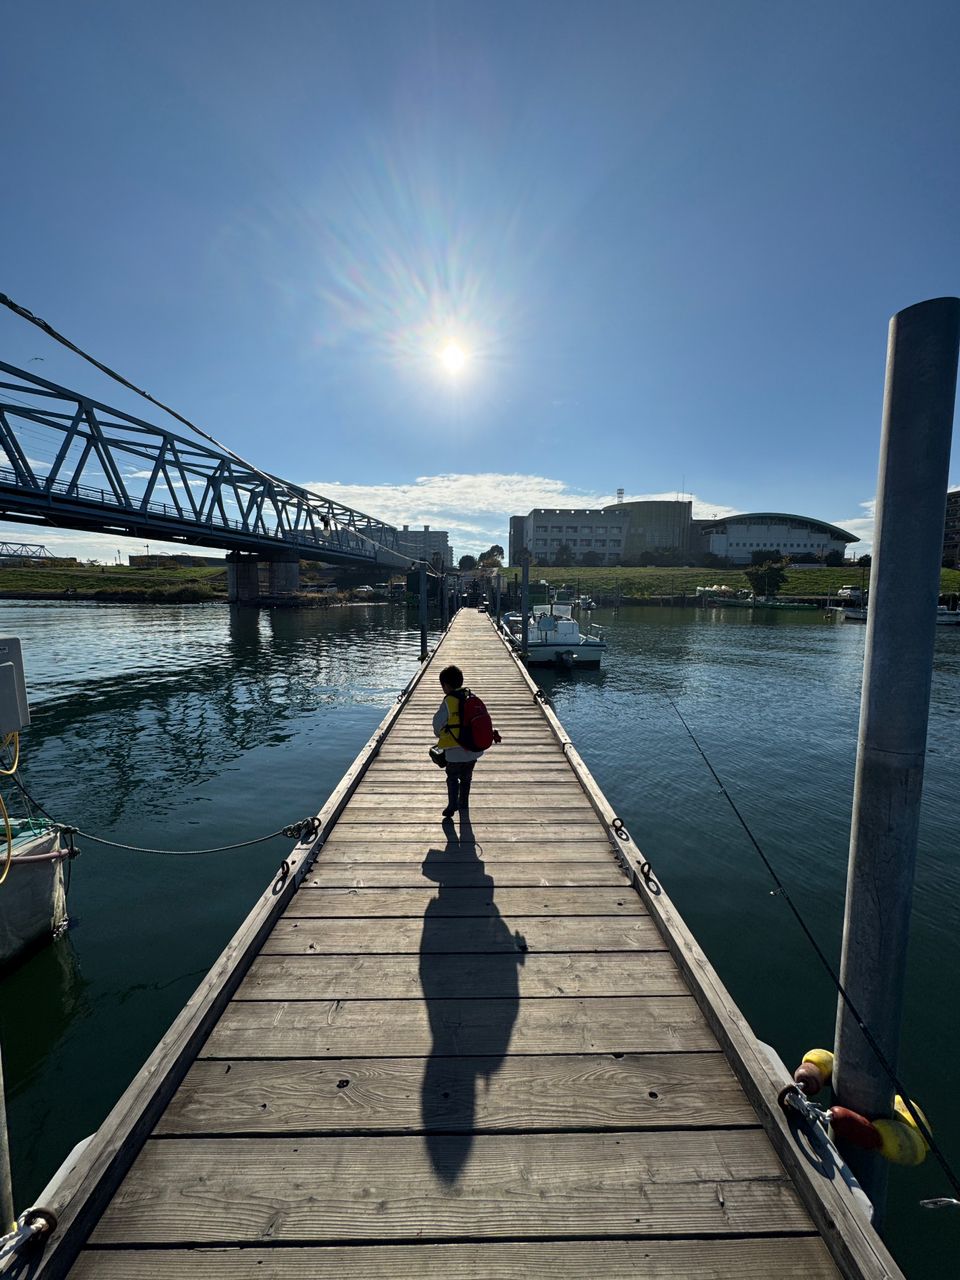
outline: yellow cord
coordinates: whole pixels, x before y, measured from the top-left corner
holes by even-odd
[[[3,740],[2,749],[5,750],[13,743],[14,756],[12,764],[10,768],[0,768],[0,775],[5,776],[9,776],[13,774],[17,771],[19,765],[20,751],[20,746],[19,733],[15,731],[6,735]]]
[[[2,874],[0,874],[0,886],[4,883],[11,867],[13,850],[13,836],[12,829],[8,813],[1,794],[0,794],[0,810],[5,828],[7,847],[6,861]]]

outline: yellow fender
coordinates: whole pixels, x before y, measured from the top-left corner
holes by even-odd
[[[805,1095],[811,1097],[820,1092],[830,1081],[833,1067],[834,1055],[830,1051],[823,1049],[812,1049],[805,1054],[801,1063],[794,1074],[794,1080]]]
[[[806,1063],[811,1063],[819,1070],[825,1085],[830,1083],[834,1061],[834,1055],[830,1050],[814,1048],[804,1054],[802,1061]]]
[[[873,1125],[881,1137],[880,1153],[892,1163],[909,1166],[920,1165],[926,1157],[929,1147],[912,1116],[908,1112],[901,1096],[897,1095],[894,1101],[894,1113],[893,1117],[874,1120]],[[926,1117],[916,1103],[912,1104],[929,1128]]]

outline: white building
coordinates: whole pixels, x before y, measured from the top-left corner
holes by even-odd
[[[629,521],[626,513],[614,506],[604,509],[534,509],[526,516],[510,517],[509,564],[519,564],[522,550],[529,549],[535,562],[553,563],[562,545],[569,546],[574,563],[591,563],[599,565],[618,564],[623,553],[624,541]]]
[[[700,550],[728,559],[731,564],[749,564],[756,551],[770,552],[771,556],[795,558],[803,554],[811,554],[821,559],[834,550],[844,556],[848,545],[860,541],[856,536],[828,523],[796,515],[780,513],[747,513],[712,521],[696,521],[702,541]]]
[[[453,567],[453,551],[449,544],[447,531],[430,530],[429,526],[425,526],[421,529],[411,529],[405,524],[398,534],[402,554],[407,554],[413,560],[425,559],[432,562],[434,554],[441,554],[443,566]]]

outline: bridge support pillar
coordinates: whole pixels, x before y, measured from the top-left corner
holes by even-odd
[[[268,590],[270,597],[298,591],[300,582],[299,559],[295,554],[283,558],[271,559],[269,563],[269,583]]]
[[[231,551],[226,558],[227,572],[228,602],[234,604],[255,603],[260,597],[259,574],[259,560],[258,556]]]

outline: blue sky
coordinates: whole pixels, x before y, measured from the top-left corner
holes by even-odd
[[[0,211],[0,288],[259,466],[394,522],[449,528],[457,554],[506,540],[507,517],[536,505],[589,505],[627,495],[692,494],[696,513],[779,509],[818,517],[871,537],[887,325],[894,311],[928,297],[959,293],[960,8],[955,3],[605,2],[281,3],[36,1],[5,7],[0,86],[5,191]],[[20,320],[0,313],[0,358],[154,420],[161,416]],[[136,543],[29,528],[53,549],[110,560]],[[450,376],[436,354],[451,337],[468,353],[462,374]]]

